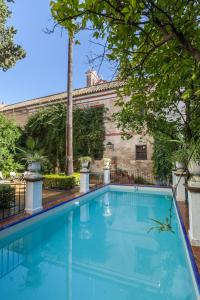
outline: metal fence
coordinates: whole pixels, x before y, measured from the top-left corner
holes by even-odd
[[[24,211],[25,205],[25,195],[26,187],[25,183],[11,183],[7,184],[0,184],[0,221],[1,221],[11,216],[13,216],[18,214]]]
[[[102,173],[90,173],[90,188],[94,188],[100,186],[102,186],[104,183],[104,174]]]
[[[137,170],[133,170],[135,171],[122,171],[124,172],[116,171],[112,171],[111,174],[111,183],[128,184],[138,184],[149,185],[153,185],[157,183],[152,173],[148,173],[147,171]]]

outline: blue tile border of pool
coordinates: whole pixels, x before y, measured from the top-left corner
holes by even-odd
[[[127,186],[137,186],[142,187],[165,188],[170,188],[169,186],[149,185],[143,185],[123,184],[119,184],[109,183],[111,184],[104,185],[96,188],[91,191],[88,191],[88,192],[72,198],[49,208],[45,209],[39,212],[32,215],[26,217],[20,220],[14,222],[10,224],[5,225],[0,228],[0,232],[8,228],[9,228],[33,218],[46,212],[61,206],[67,203],[80,198],[84,196],[92,193],[105,187],[112,186],[110,185],[117,186],[122,186],[120,187]],[[187,234],[180,211],[179,207],[178,207],[176,198],[174,194],[173,193],[173,198],[178,214],[186,244],[190,259],[195,278],[199,293],[200,295],[200,275],[192,250]]]

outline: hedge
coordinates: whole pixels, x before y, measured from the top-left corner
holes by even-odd
[[[43,184],[45,188],[50,188],[55,189],[53,188],[62,189],[69,189],[74,187],[79,184],[80,179],[79,178],[79,174],[75,174],[71,176],[69,176],[58,174],[50,174],[48,175],[44,175],[44,177]]]

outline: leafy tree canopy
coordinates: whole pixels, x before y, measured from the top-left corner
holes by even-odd
[[[200,131],[200,75],[199,71],[200,53],[200,21],[199,14],[200,0],[127,0],[123,1],[113,0],[87,0],[81,1],[75,0],[69,1],[57,0],[51,2],[52,14],[57,23],[66,28],[72,33],[77,27],[77,23],[80,29],[90,28],[93,32],[93,37],[105,40],[105,52],[110,60],[117,61],[120,78],[126,81],[123,93],[130,96],[130,100],[125,102],[121,99],[117,102],[121,109],[115,116],[119,125],[127,136],[131,136],[135,131],[139,132],[144,131],[144,126],[151,133],[159,132],[174,138],[180,132],[185,136],[186,142],[198,136]]]
[[[11,13],[8,8],[5,2],[5,0],[0,0],[0,68],[4,71],[15,65],[16,61],[17,61],[25,57],[25,53],[21,46],[15,44],[14,41],[14,37],[17,31],[16,30],[13,26],[7,26],[7,20],[11,15]],[[7,2],[14,2],[11,0],[7,0]]]

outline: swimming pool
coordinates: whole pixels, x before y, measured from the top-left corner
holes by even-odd
[[[32,218],[4,230],[0,234],[0,300],[45,300],[99,300],[150,299],[191,300],[198,299],[198,290],[178,217],[176,209],[173,203],[173,210],[172,227],[174,232],[160,232],[153,230],[148,233],[149,229],[156,224],[150,219],[164,220],[168,214],[172,198],[170,190],[145,188],[139,189],[131,187],[109,186],[97,190]]]

